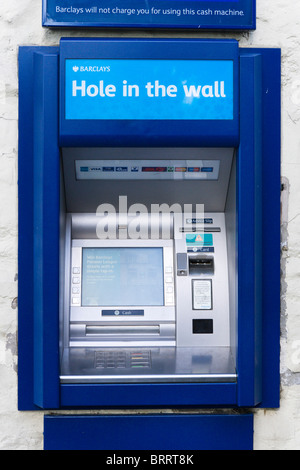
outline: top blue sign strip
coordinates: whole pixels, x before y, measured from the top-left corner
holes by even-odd
[[[156,60],[92,59],[70,59],[66,61],[65,90],[66,100],[65,115],[66,119],[95,120],[122,119],[157,120],[165,119],[176,120],[233,120],[233,61],[215,60]]]
[[[251,30],[256,28],[256,0],[123,0],[43,0],[43,26],[52,27],[83,27],[106,28],[136,28],[140,29],[155,28],[191,29],[240,30]]]
[[[65,146],[131,145],[138,146],[148,145],[157,146],[167,145],[236,146],[239,138],[239,54],[238,42],[233,40],[151,39],[89,38],[85,39],[73,38],[63,38],[60,45],[60,145]]]

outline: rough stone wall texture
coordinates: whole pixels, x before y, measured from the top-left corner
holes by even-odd
[[[10,450],[38,450],[43,448],[43,412],[18,412],[17,407],[17,240],[18,233],[17,218],[17,167],[18,135],[17,130],[18,108],[18,84],[17,55],[19,45],[57,45],[61,36],[117,36],[204,37],[234,37],[240,41],[240,46],[282,47],[282,175],[284,186],[282,197],[282,326],[281,349],[281,408],[277,410],[263,410],[255,412],[255,431],[254,435],[255,449],[300,449],[300,273],[300,84],[300,0],[257,0],[257,28],[256,32],[231,34],[213,33],[154,33],[110,32],[50,31],[41,27],[41,0],[2,0],[0,15],[0,206],[0,432],[0,449]]]

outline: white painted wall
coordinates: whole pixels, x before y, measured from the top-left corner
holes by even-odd
[[[282,47],[282,174],[286,189],[283,193],[282,212],[282,321],[281,356],[282,389],[280,410],[255,411],[255,449],[275,449],[279,450],[300,449],[300,13],[300,0],[257,0],[257,28],[255,32],[234,34],[176,33],[127,33],[98,32],[98,36],[185,37],[232,37],[240,40],[240,47]],[[18,110],[18,82],[17,55],[19,45],[58,45],[60,36],[97,36],[97,32],[51,31],[41,27],[41,0],[2,0],[0,12],[0,394],[0,450],[38,450],[43,448],[43,412],[18,412],[17,407],[17,239],[18,234],[17,217],[17,162],[18,140],[17,128]]]

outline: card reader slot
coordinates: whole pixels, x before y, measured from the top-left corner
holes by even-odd
[[[91,326],[93,325],[87,325],[85,331],[85,336],[96,336],[98,337],[102,335],[106,337],[110,335],[114,336],[135,335],[160,335],[160,325],[145,325],[141,326],[127,325],[122,326],[118,325],[105,326],[97,325]]]
[[[214,257],[210,256],[199,255],[195,255],[193,256],[189,256],[189,273],[191,274],[212,273],[214,272]]]

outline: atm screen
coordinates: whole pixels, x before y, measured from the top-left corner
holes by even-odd
[[[160,306],[164,305],[163,250],[163,248],[137,248],[83,248],[82,253],[82,306]]]

